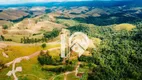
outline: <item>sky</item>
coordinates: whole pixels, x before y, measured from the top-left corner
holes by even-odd
[[[0,0],[0,4],[10,4],[19,3],[23,3],[36,2],[59,2],[72,1],[94,1],[92,0]],[[98,1],[115,1],[113,0],[95,0]]]
[[[23,3],[36,2],[58,2],[71,1],[90,1],[88,0],[0,0],[0,4],[8,4],[19,3]]]

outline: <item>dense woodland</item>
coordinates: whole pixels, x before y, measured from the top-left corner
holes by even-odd
[[[138,80],[142,79],[142,40],[142,26],[141,22],[137,22],[133,24],[136,25],[137,28],[136,28],[131,31],[123,30],[119,31],[115,31],[112,26],[104,27],[93,27],[94,29],[90,29],[90,28],[83,26],[82,28],[80,25],[76,26],[70,28],[71,31],[81,31],[86,33],[91,37],[96,37],[101,39],[102,41],[100,45],[97,49],[93,51],[92,55],[94,56],[90,57],[81,56],[79,60],[82,61],[86,62],[90,62],[93,64],[97,65],[92,69],[90,73],[88,73],[88,80],[126,80],[130,80],[130,79],[134,80]],[[91,35],[90,32],[90,31],[91,31]]]

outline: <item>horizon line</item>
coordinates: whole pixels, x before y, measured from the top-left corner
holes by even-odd
[[[58,3],[71,2],[114,2],[112,1],[116,2],[123,1],[121,2],[130,1],[135,1],[133,0],[82,0],[84,1],[80,0],[76,0],[78,1],[48,1],[34,2],[35,1],[28,2],[14,3],[0,3],[0,5],[12,5],[21,4],[25,4],[38,3]]]

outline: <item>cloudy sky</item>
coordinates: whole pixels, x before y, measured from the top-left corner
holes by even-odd
[[[58,2],[71,1],[94,1],[92,0],[0,0],[0,4],[9,4],[18,3],[22,3],[35,2],[56,2],[54,1]],[[113,0],[94,0],[97,1],[115,1]]]

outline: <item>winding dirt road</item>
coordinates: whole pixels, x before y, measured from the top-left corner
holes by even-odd
[[[28,56],[25,56],[17,58],[12,61],[9,62],[4,65],[8,67],[13,63],[15,62],[19,63],[23,60],[28,60],[34,57],[39,55],[41,51],[38,51]],[[50,51],[56,50],[61,48],[59,47],[54,48],[48,49],[49,52]],[[43,52],[46,52],[47,50],[43,50]]]

